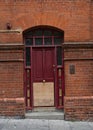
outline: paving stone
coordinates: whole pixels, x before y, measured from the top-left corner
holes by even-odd
[[[7,123],[9,121],[5,119],[1,119],[0,122],[0,130],[2,130]]]
[[[93,130],[89,125],[88,122],[69,122],[71,130]]]
[[[93,130],[93,122],[90,122],[88,123],[89,125],[92,129]]]
[[[61,120],[53,120],[37,119],[0,119],[0,130],[93,130],[93,122],[73,122]]]
[[[49,126],[50,130],[70,130],[69,124],[65,121],[61,120],[50,120],[49,122]]]
[[[27,121],[30,121],[28,123],[27,130],[48,130],[48,120],[40,120],[36,119],[34,120],[32,119]]]

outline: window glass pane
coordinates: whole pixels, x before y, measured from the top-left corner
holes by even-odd
[[[44,32],[44,36],[52,36],[52,31],[50,30],[45,30]]]
[[[42,45],[43,43],[43,39],[41,38],[35,38],[35,45]]]
[[[26,49],[26,66],[30,66],[31,64],[31,59],[30,48],[28,46]]]
[[[57,65],[62,65],[62,47],[57,47]]]
[[[45,38],[44,40],[44,44],[47,45],[52,45],[52,38]]]
[[[62,43],[62,38],[55,38],[54,36],[54,45],[61,45]]]
[[[54,36],[62,36],[62,33],[58,31],[54,31]]]
[[[26,45],[33,45],[33,39],[32,38],[30,39],[26,39],[25,42]]]
[[[33,31],[28,31],[26,34],[26,35],[33,36]]]
[[[42,36],[43,35],[43,31],[39,29],[37,30],[36,31],[35,29],[34,36]]]

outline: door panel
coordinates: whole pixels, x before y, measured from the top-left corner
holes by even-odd
[[[33,73],[34,81],[42,81],[43,79],[42,80],[43,74],[43,50],[41,49],[37,49],[33,50]]]
[[[54,48],[33,48],[32,51],[33,60],[32,58],[33,66],[32,64],[33,73],[33,96],[34,106],[54,106],[54,76],[53,72],[54,56]]]
[[[53,64],[54,66],[54,48],[35,48],[37,49],[33,49],[33,56],[32,54],[33,58],[33,75],[34,79],[32,79],[36,82],[40,81],[41,82],[44,80],[48,82],[50,81],[54,81]]]
[[[35,83],[33,83],[33,88],[34,102],[34,106],[54,106],[54,83],[52,82],[47,82],[45,83],[39,82]]]
[[[53,67],[54,61],[54,50],[52,49],[45,49],[44,56],[44,79],[47,81],[54,81]]]

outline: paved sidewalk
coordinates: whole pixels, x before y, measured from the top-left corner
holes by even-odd
[[[0,130],[93,130],[93,122],[70,122],[62,120],[53,120],[37,119],[0,119]]]

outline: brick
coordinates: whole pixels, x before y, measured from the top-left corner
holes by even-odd
[[[78,120],[89,121],[93,121],[93,96],[81,96],[77,97],[65,97],[64,103],[65,111],[65,119],[68,120]]]
[[[9,116],[20,117],[24,117],[24,114],[25,112],[24,109],[25,111],[24,107],[25,109],[24,100],[23,98],[0,98],[0,116]]]
[[[22,31],[24,31],[29,28],[40,25],[47,25],[59,28],[65,31],[65,41],[93,41],[93,17],[93,1],[89,0],[80,0],[82,1],[77,0],[73,1],[74,0],[57,0],[59,1],[47,0],[42,1],[34,0],[24,0],[20,1],[16,0],[15,3],[13,0],[9,0],[9,2],[3,1],[0,2],[0,15],[2,18],[0,21],[0,29],[2,30],[6,29],[6,23],[10,22],[12,26],[12,29],[22,29]],[[0,36],[1,34],[0,42],[3,43],[18,42],[22,42],[22,34],[14,33],[8,34],[10,33],[1,33]],[[27,8],[25,8],[25,3],[26,5]],[[91,20],[89,19],[90,17],[91,19]],[[91,9],[91,13],[90,11]]]

